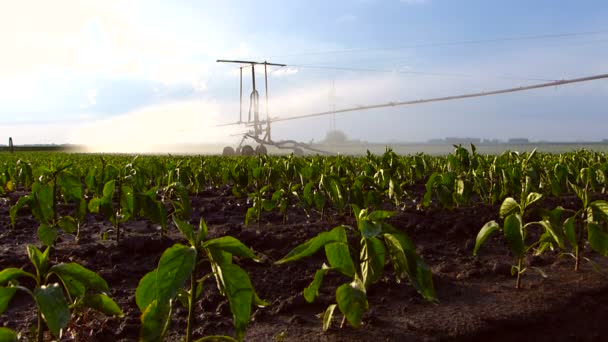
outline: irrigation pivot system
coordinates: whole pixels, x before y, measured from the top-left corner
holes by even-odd
[[[319,150],[309,145],[292,140],[273,141],[271,137],[271,120],[269,115],[268,94],[268,75],[267,66],[274,66],[285,67],[285,64],[270,63],[265,61],[263,62],[236,60],[216,60],[220,63],[234,63],[241,64],[240,68],[240,97],[239,118],[238,122],[219,126],[234,125],[244,125],[250,129],[243,136],[239,145],[236,149],[228,146],[223,149],[223,155],[242,155],[267,154],[266,145],[276,147],[282,149],[289,149],[293,150],[295,154],[299,155],[303,154],[303,149],[321,153],[326,153],[325,151]],[[266,118],[260,118],[259,94],[256,85],[255,65],[264,65],[265,104]],[[252,91],[249,98],[249,106],[246,120],[243,120],[243,69],[251,68]],[[244,144],[247,139],[251,139],[258,144],[255,149],[250,145]]]
[[[274,66],[283,67],[287,64],[236,60],[216,60],[219,62],[240,64],[240,104],[239,121],[220,125],[220,126],[241,125],[251,128],[243,134],[239,146],[235,149],[231,147],[224,147],[223,155],[245,155],[266,154],[267,150],[265,146],[272,146],[282,149],[292,149],[296,155],[302,154],[304,150],[321,153],[329,153],[318,149],[310,145],[292,140],[273,141],[271,137],[271,123],[285,121],[301,119],[380,108],[428,103],[497,95],[501,94],[525,91],[541,88],[559,86],[568,84],[585,82],[608,78],[608,74],[602,74],[585,77],[559,80],[518,87],[508,88],[481,92],[460,94],[456,95],[415,100],[383,103],[339,109],[288,117],[270,117],[268,107],[268,77],[267,66]],[[259,103],[259,94],[256,87],[255,70],[255,65],[263,65],[264,69],[266,112],[266,118],[260,118]],[[252,90],[249,101],[249,108],[247,118],[243,121],[243,69],[251,67],[252,83]],[[244,144],[248,138],[258,144],[255,150],[252,146]]]

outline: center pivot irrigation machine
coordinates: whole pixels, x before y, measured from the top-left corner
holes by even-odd
[[[223,155],[244,155],[267,154],[267,146],[272,146],[281,149],[291,149],[295,155],[302,155],[304,150],[324,154],[330,153],[307,144],[291,140],[274,141],[271,137],[271,122],[277,122],[302,119],[342,113],[388,107],[428,103],[495,95],[563,85],[567,84],[584,82],[608,78],[608,74],[603,74],[585,77],[552,81],[538,84],[483,92],[461,94],[457,95],[397,102],[392,102],[347,108],[282,118],[278,117],[270,118],[268,107],[268,66],[283,67],[288,65],[275,63],[237,60],[216,60],[221,63],[233,63],[240,64],[240,102],[239,121],[218,126],[244,125],[250,129],[243,134],[239,146],[235,149],[229,146],[223,148]],[[259,95],[256,86],[255,65],[264,65],[264,70],[266,113],[265,118],[260,118]],[[249,106],[247,118],[243,121],[243,70],[247,68],[251,68],[252,91],[249,97]],[[247,139],[253,140],[257,144],[255,148],[250,145],[244,144]]]
[[[216,60],[220,63],[234,63],[241,64],[240,68],[240,97],[239,122],[224,124],[219,126],[240,125],[244,125],[250,129],[243,136],[239,145],[236,150],[229,146],[223,148],[223,155],[244,155],[265,154],[267,153],[266,145],[275,147],[281,149],[291,149],[297,155],[302,155],[304,149],[315,152],[322,153],[328,153],[324,151],[316,149],[310,145],[291,140],[273,141],[271,137],[271,121],[276,120],[269,117],[268,92],[268,66],[272,66],[285,67],[285,64],[270,63],[266,61],[262,62],[235,60]],[[259,94],[256,85],[255,65],[264,65],[264,70],[266,113],[265,119],[260,118],[260,109]],[[247,120],[243,122],[243,69],[251,68],[252,91],[249,97],[249,106]],[[244,144],[247,139],[250,139],[259,145],[254,149],[251,145]]]

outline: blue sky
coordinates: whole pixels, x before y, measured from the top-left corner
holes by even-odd
[[[231,142],[240,130],[214,128],[214,124],[238,120],[238,67],[215,63],[216,59],[256,59],[288,64],[285,68],[270,70],[270,116],[284,117],[337,108],[457,94],[532,84],[536,82],[608,73],[608,3],[598,0],[580,1],[382,0],[232,1],[59,0],[55,1],[7,1],[0,16],[1,61],[0,70],[0,143],[12,135],[16,143],[50,143],[129,144]],[[535,140],[580,141],[606,139],[608,79],[593,82],[508,95],[337,115],[337,127],[353,138],[370,141],[420,141],[448,136],[492,138],[526,137]],[[273,130],[275,139],[321,140],[330,127],[330,117],[277,123]],[[518,38],[569,33],[586,33],[566,36],[523,39]],[[246,95],[251,91],[247,82]]]

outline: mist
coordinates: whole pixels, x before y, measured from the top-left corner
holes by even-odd
[[[73,131],[69,140],[74,144],[83,145],[87,152],[146,153],[219,153],[223,145],[234,145],[238,138],[233,136],[238,131],[233,127],[215,127],[219,124],[225,122],[217,105],[195,101],[186,101],[145,108],[114,117],[96,121],[82,125]],[[207,145],[203,151],[200,145]]]

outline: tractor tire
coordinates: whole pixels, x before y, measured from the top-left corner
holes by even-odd
[[[259,155],[267,155],[267,148],[263,145],[258,145],[256,148],[256,154]]]
[[[255,150],[249,145],[244,145],[241,149],[240,154],[243,156],[254,156],[255,154]]]
[[[223,156],[234,156],[236,154],[235,149],[229,146],[225,146],[222,153]]]

